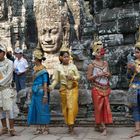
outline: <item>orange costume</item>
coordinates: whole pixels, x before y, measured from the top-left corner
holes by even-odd
[[[98,41],[97,43],[96,41],[92,47],[93,51],[93,55],[95,55],[95,60],[93,60],[92,64],[89,65],[88,70],[88,81],[89,79],[92,83],[92,97],[94,104],[95,114],[95,118],[96,124],[108,124],[112,123],[112,115],[109,102],[109,95],[111,91],[109,84],[109,80],[108,78],[110,75],[108,68],[108,64],[107,62],[102,60],[103,55],[105,54],[105,50],[104,49],[101,41]]]
[[[100,123],[108,124],[112,123],[112,115],[109,102],[109,95],[111,91],[110,87],[109,86],[109,82],[107,78],[106,77],[102,78],[98,77],[100,78],[95,79],[97,80],[93,82],[92,94],[92,98],[94,103],[95,114],[95,118],[96,124],[102,124]],[[100,73],[104,71],[105,70],[107,70],[105,62],[104,65],[101,67],[94,64],[92,65],[94,65],[93,72],[94,76],[96,76],[96,74],[100,72]]]

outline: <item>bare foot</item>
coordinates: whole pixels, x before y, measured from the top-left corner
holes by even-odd
[[[18,133],[14,130],[16,129],[9,129],[10,135],[11,136],[20,136],[20,134],[16,134]]]
[[[42,134],[42,129],[37,128],[33,134],[33,135],[37,135]]]
[[[98,132],[102,132],[103,131],[101,126],[99,125],[95,125],[94,130]]]
[[[101,134],[101,136],[107,136],[107,129],[105,128],[103,128],[103,130]]]
[[[132,138],[138,136],[140,136],[140,129],[136,130],[127,138]]]
[[[1,129],[0,132],[0,136],[8,133],[8,129],[9,128],[5,127]]]

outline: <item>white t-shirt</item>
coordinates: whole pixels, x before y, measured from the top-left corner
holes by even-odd
[[[26,59],[22,57],[19,61],[17,58],[16,58],[14,62],[14,67],[15,73],[21,73],[26,72],[26,71],[28,67],[28,63]]]

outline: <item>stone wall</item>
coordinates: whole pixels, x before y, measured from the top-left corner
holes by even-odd
[[[93,40],[95,35],[98,35],[103,42],[106,49],[105,59],[109,61],[110,70],[112,74],[111,83],[112,92],[110,97],[112,110],[115,124],[132,124],[131,117],[126,116],[129,110],[125,103],[128,86],[128,82],[126,76],[126,68],[127,56],[133,48],[138,36],[138,29],[140,22],[140,0],[116,0],[118,1],[110,0],[66,0],[69,7],[70,18],[76,20],[71,20],[70,24],[74,32],[69,39],[72,50],[74,61],[78,68],[81,75],[81,78],[79,82],[79,111],[78,118],[83,121],[85,118],[86,122],[85,123],[93,121],[93,108],[90,91],[91,86],[86,77],[86,72],[88,64],[91,62],[92,58],[90,45]],[[18,46],[25,50],[25,55],[28,59],[30,66],[30,70],[28,76],[27,86],[30,88],[32,81],[31,83],[32,61],[31,63],[33,49],[37,47],[38,42],[41,35],[39,31],[41,28],[45,27],[44,25],[39,27],[39,23],[38,21],[40,17],[36,16],[37,3],[45,2],[45,0],[14,0],[10,3],[7,3],[8,7],[7,11],[4,16],[6,20],[0,19],[0,24],[6,25],[3,27],[7,27],[6,24],[10,25],[8,29],[9,34],[8,36],[9,44],[13,49]],[[62,116],[60,104],[60,100],[58,91],[58,87],[51,93],[51,112],[54,117],[60,117]],[[42,13],[41,22],[46,21],[45,13]],[[65,0],[59,0],[60,10],[62,7]],[[3,30],[6,32],[6,29]],[[23,119],[23,113],[22,116]]]

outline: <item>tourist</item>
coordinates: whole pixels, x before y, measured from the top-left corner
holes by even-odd
[[[14,52],[16,57],[15,61],[14,62],[14,69],[15,77],[16,89],[18,93],[21,89],[25,89],[26,87],[26,73],[28,68],[28,64],[27,60],[23,57],[23,50],[17,47]]]
[[[105,53],[105,49],[104,51],[103,45],[101,41],[97,41],[96,43],[95,41],[92,47],[93,51],[92,55],[93,54],[95,58],[90,65],[89,63],[87,74],[87,78],[90,82],[92,85],[92,92],[91,90],[94,107],[94,109],[96,128],[97,126],[102,133],[100,134],[102,135],[107,135],[107,131],[106,124],[111,124],[112,122],[112,115],[109,102],[109,95],[111,91],[109,83],[109,78],[111,75],[109,71],[108,65],[107,61],[105,61],[104,62],[103,57]]]
[[[78,81],[80,77],[79,73],[76,66],[72,63],[70,63],[70,55],[68,50],[62,50],[61,52],[60,50],[60,55],[59,57],[60,63],[57,68],[54,74],[54,79],[51,85],[50,86],[50,90],[54,89],[55,86],[59,83],[60,83],[60,93],[62,109],[62,112],[64,116],[65,122],[68,126],[68,132],[71,134],[75,133],[74,132],[74,125],[75,121],[78,111]]]
[[[48,123],[49,125],[50,119],[49,102],[50,98],[48,90],[48,87],[50,83],[49,79],[49,75],[46,69],[42,64],[42,61],[45,60],[43,56],[43,53],[39,50],[35,50],[33,54],[34,54],[34,64],[35,62],[34,70],[32,90],[32,96],[31,103],[29,107],[28,116],[28,121],[27,119],[28,125],[36,125],[36,130],[34,134],[36,135],[41,134],[48,134],[49,132]]]

